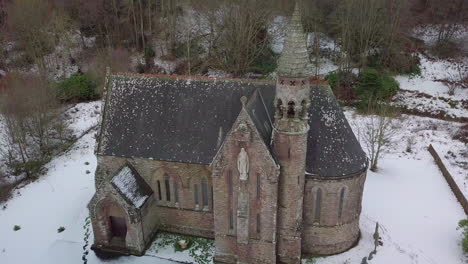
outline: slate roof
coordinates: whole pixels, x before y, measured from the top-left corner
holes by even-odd
[[[241,110],[240,98],[245,95],[249,98],[246,108],[266,145],[270,147],[274,109],[275,84],[271,82],[249,82],[238,80],[193,80],[181,78],[115,75],[111,77],[108,97],[98,150],[98,154],[123,157],[135,157],[158,160],[202,164],[210,164]],[[325,85],[313,85],[311,89],[311,106],[309,110],[309,122],[310,128],[308,139],[306,173],[322,177],[342,177],[361,171],[367,167],[367,158],[360,146],[329,86]]]
[[[255,125],[260,135],[264,141],[266,146],[270,149],[271,138],[273,130],[273,126],[274,110],[273,104],[275,95],[275,91],[274,87],[270,87],[270,89],[265,89],[261,92],[260,90],[256,90],[251,97],[246,105],[246,109]]]
[[[269,101],[274,95],[274,86],[258,81],[241,81],[160,77],[150,77],[126,75],[115,75],[110,78],[108,86],[108,93],[97,154],[124,157],[137,157],[157,160],[201,164],[210,164],[240,112],[242,105],[240,101],[241,96],[251,97],[255,90],[263,91],[269,90]],[[263,104],[260,98],[249,102],[249,108],[262,120],[257,122],[263,123],[267,112],[261,109]],[[270,139],[262,133],[266,142]]]
[[[149,185],[145,182],[143,178],[136,172],[136,170],[128,166],[125,166],[112,178],[111,183],[128,202],[137,208],[141,208],[141,207],[152,194],[153,192]]]
[[[360,172],[367,168],[367,157],[362,149],[351,128],[329,85],[313,85],[311,88],[311,106],[309,109],[309,127],[306,166],[306,173],[321,177],[341,177]]]

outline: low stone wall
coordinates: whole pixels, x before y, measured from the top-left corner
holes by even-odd
[[[450,173],[442,161],[439,155],[436,151],[432,145],[430,145],[428,149],[442,173],[447,182],[455,196],[462,206],[466,214],[468,214],[468,202],[466,198],[458,186]]]

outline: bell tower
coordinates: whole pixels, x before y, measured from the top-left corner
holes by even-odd
[[[274,133],[273,137],[274,153],[280,165],[280,171],[278,191],[278,210],[277,227],[278,233],[277,248],[278,260],[282,263],[301,263],[301,241],[303,206],[307,144],[307,137],[309,128],[308,121],[308,109],[310,105],[310,86],[311,70],[309,56],[306,43],[306,36],[303,30],[299,5],[297,2],[296,7],[289,24],[282,54],[279,61],[277,82],[276,87]]]

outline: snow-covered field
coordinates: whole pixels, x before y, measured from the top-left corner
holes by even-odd
[[[421,112],[436,115],[446,115],[453,118],[462,117],[468,118],[468,89],[464,89],[460,88],[456,89],[454,95],[448,95],[449,87],[439,80],[457,78],[458,74],[457,66],[452,62],[445,60],[432,60],[422,55],[419,55],[421,62],[421,75],[414,76],[400,75],[395,78],[399,82],[401,90],[395,98],[395,104],[401,106]],[[468,64],[468,58],[464,58],[466,66]],[[468,71],[466,68],[462,71]]]
[[[379,173],[369,173],[365,188],[361,223],[362,239],[356,248],[339,255],[320,259],[319,263],[342,263],[349,259],[350,263],[359,263],[373,248],[373,235],[376,220],[382,225],[381,234],[384,244],[370,263],[432,264],[439,263],[461,264],[463,257],[460,246],[461,234],[456,228],[458,220],[466,217],[432,159],[426,150],[428,143],[438,142],[442,145],[450,145],[452,150],[464,147],[448,137],[455,123],[408,116],[396,122],[395,143],[381,162]],[[15,192],[14,196],[6,205],[6,209],[0,211],[0,263],[10,264],[23,263],[83,263],[82,259],[86,218],[88,214],[86,206],[95,191],[93,177],[96,166],[96,159],[93,153],[95,131],[92,130],[79,140],[70,151],[54,159],[47,165],[48,169],[47,175]],[[143,257],[124,257],[108,260],[99,260],[91,250],[87,257],[89,263],[172,263],[163,259],[168,257],[180,261],[188,261],[187,253],[172,253],[170,247]],[[76,106],[85,117],[75,119],[72,126],[83,128],[90,127],[96,120],[89,117],[99,103],[95,102]],[[352,111],[347,111],[347,116],[353,125],[364,121],[365,117],[354,115]],[[411,153],[406,152],[406,140],[409,136],[415,138]],[[59,234],[57,230],[61,226],[65,227],[65,231]],[[12,230],[16,224],[22,228],[17,231]]]

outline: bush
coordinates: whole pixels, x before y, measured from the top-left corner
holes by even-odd
[[[328,74],[325,78],[329,83],[335,95],[341,100],[347,101],[356,99],[355,94],[353,90],[357,81],[356,75],[351,72],[342,72],[336,71],[338,72],[332,72]]]
[[[93,77],[89,74],[84,74],[74,73],[68,78],[61,81],[57,84],[58,90],[58,95],[60,100],[65,101],[78,101],[78,102],[98,99],[100,97],[96,91],[97,86],[96,82]]]
[[[457,131],[453,137],[455,139],[468,144],[468,124],[465,124]]]
[[[384,57],[388,59],[384,59],[382,54],[376,54],[368,57],[367,67],[374,68],[380,71],[384,71],[388,70],[397,74],[416,75],[421,75],[420,61],[420,57],[416,55],[408,52],[403,52],[398,50]]]
[[[464,219],[460,221],[459,221],[458,225],[458,229],[463,229],[462,248],[465,253],[468,253],[468,219]]]
[[[457,44],[451,41],[445,40],[447,41],[439,41],[435,43],[435,44],[431,49],[432,54],[440,58],[452,58],[457,56],[461,52],[460,49]]]
[[[147,60],[152,58],[155,57],[155,52],[151,47],[147,46],[145,50],[144,56]]]
[[[58,233],[60,233],[66,230],[65,229],[62,225],[62,227],[59,227],[57,230]]]
[[[359,85],[356,91],[358,96],[360,100],[364,102],[375,101],[379,101],[388,99],[397,93],[399,86],[398,82],[392,77],[386,73],[380,72],[373,68],[365,68],[361,73],[358,81]]]
[[[188,57],[192,58],[197,57],[205,53],[204,47],[199,44],[199,43],[196,39],[190,40],[190,49],[188,49],[188,45],[189,43],[187,42],[178,43],[175,48],[173,53],[176,58],[188,58]]]
[[[14,231],[17,231],[21,229],[22,228],[18,225],[15,225],[13,228]]]
[[[255,73],[259,73],[265,75],[271,73],[276,70],[277,66],[277,57],[271,49],[267,48],[265,48],[262,52],[255,60],[253,64],[253,70]]]

